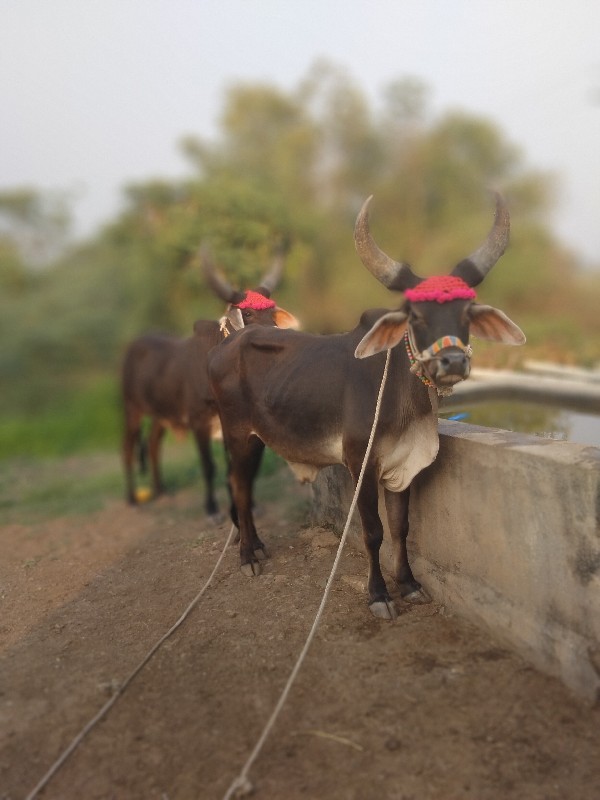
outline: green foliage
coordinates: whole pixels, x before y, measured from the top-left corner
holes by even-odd
[[[361,265],[354,251],[352,232],[355,216],[364,199],[372,193],[372,231],[380,246],[394,258],[411,262],[421,276],[448,270],[479,245],[492,220],[493,206],[489,188],[500,188],[509,199],[513,223],[511,247],[480,289],[480,299],[506,310],[527,332],[529,345],[520,352],[588,363],[600,360],[597,306],[600,287],[579,270],[575,259],[558,245],[544,218],[556,189],[550,177],[529,169],[521,153],[492,121],[454,111],[433,119],[427,106],[428,90],[417,78],[401,77],[384,89],[382,106],[376,109],[346,71],[319,61],[291,93],[265,84],[237,84],[225,92],[220,134],[214,143],[190,137],[181,143],[191,170],[184,180],[154,180],[126,188],[124,210],[94,238],[39,270],[40,259],[27,243],[42,241],[47,259],[66,229],[65,198],[45,196],[30,189],[0,194],[0,412],[6,419],[0,439],[9,453],[20,444],[28,452],[44,452],[43,439],[62,439],[66,453],[79,441],[90,441],[84,427],[97,431],[96,441],[114,445],[117,425],[114,400],[105,395],[101,414],[84,392],[98,380],[113,387],[124,343],[145,330],[163,329],[186,335],[196,318],[220,316],[223,304],[204,285],[197,257],[199,245],[206,241],[229,282],[244,289],[258,284],[280,242],[289,244],[285,276],[275,300],[301,318],[306,328],[324,332],[354,327],[362,310],[370,306],[395,306],[401,301],[376,282]],[[514,348],[483,348],[482,359],[517,358]]]
[[[44,265],[56,257],[63,249],[70,222],[70,216],[68,208],[68,199],[65,193],[40,192],[30,187],[0,191],[0,224],[1,238],[9,242],[24,261],[36,265]]]
[[[62,456],[101,449],[117,450],[121,425],[117,389],[113,379],[96,380],[89,385],[53,396],[51,401],[38,399],[39,409],[34,412],[30,410],[5,412],[0,429],[0,459],[18,456],[31,457]]]
[[[0,460],[0,524],[33,522],[65,515],[89,514],[104,507],[109,502],[124,502],[124,479],[120,461],[116,448],[106,449],[108,440],[99,446],[92,433],[85,439],[72,438],[79,445],[67,455],[60,434],[55,438],[49,438],[43,456],[35,449],[26,455],[17,451]],[[197,452],[191,436],[182,442],[168,436],[163,447],[162,471],[167,492],[176,492],[193,487],[198,493],[198,509],[195,513],[202,518],[201,502],[203,487]],[[261,467],[258,493],[260,501],[276,499],[281,496],[281,473],[287,469],[285,462],[271,451],[266,449]],[[226,473],[222,446],[216,442],[213,447],[217,469],[217,487],[224,508],[227,504],[225,484]],[[147,484],[147,478],[140,478],[140,485]]]

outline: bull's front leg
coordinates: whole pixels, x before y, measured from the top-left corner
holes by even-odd
[[[268,555],[265,546],[258,536],[253,519],[253,485],[261,460],[264,444],[254,436],[241,446],[229,444],[230,464],[229,483],[232,499],[232,519],[239,529],[240,567],[242,573],[250,577],[260,575],[261,571],[260,561],[266,559]]]
[[[393,620],[398,616],[393,602],[390,596],[381,570],[379,554],[383,538],[383,526],[378,511],[378,481],[374,470],[366,470],[357,502],[359,513],[361,518],[364,543],[369,561],[368,592],[369,609],[374,616],[384,619]]]
[[[394,557],[393,578],[400,590],[404,600],[411,603],[426,603],[430,600],[419,582],[415,579],[410,566],[407,549],[407,539],[409,531],[409,506],[410,488],[400,492],[393,492],[386,489],[384,493],[388,523],[392,540]]]

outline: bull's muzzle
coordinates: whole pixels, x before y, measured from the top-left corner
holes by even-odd
[[[470,373],[470,357],[465,351],[457,347],[449,347],[441,350],[434,356],[427,360],[424,364],[425,369],[432,381],[437,385],[441,387],[451,386],[467,378]]]

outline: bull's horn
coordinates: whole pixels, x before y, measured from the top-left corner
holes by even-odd
[[[282,275],[285,261],[286,248],[282,245],[277,250],[274,256],[270,269],[262,278],[259,287],[255,290],[266,297],[270,297],[271,293],[275,290],[279,283]]]
[[[364,203],[357,217],[354,230],[354,239],[357,252],[363,264],[375,277],[389,289],[397,291],[403,291],[420,283],[422,279],[415,275],[408,264],[395,261],[388,256],[378,247],[370,233],[368,215],[368,206],[373,196],[371,195]]]
[[[212,290],[225,302],[234,304],[239,302],[244,298],[244,293],[234,289],[217,269],[212,258],[209,248],[206,244],[202,244],[199,252],[202,269],[204,276]]]
[[[494,192],[496,199],[496,207],[494,221],[486,239],[481,246],[454,268],[452,274],[461,278],[470,286],[475,286],[479,284],[504,253],[509,243],[510,225],[510,218],[508,208],[500,193]]]

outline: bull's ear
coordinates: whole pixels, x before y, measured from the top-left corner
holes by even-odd
[[[240,309],[234,306],[229,306],[226,312],[226,316],[229,322],[234,330],[240,330],[245,327],[241,311]]]
[[[300,323],[296,317],[282,308],[276,307],[273,314],[275,325],[280,328],[291,328],[296,330],[300,328]]]
[[[386,350],[390,349],[399,343],[404,335],[407,324],[407,316],[406,312],[400,311],[389,312],[380,317],[377,321],[361,340],[355,351],[355,358],[365,358]]]
[[[501,311],[490,306],[473,303],[469,309],[470,321],[470,333],[477,338],[513,345],[521,345],[525,343],[526,337],[520,328]]]

